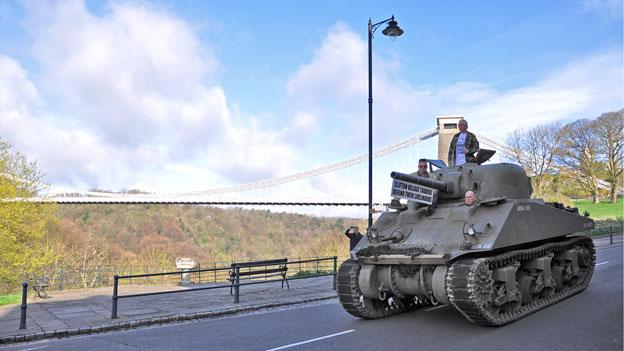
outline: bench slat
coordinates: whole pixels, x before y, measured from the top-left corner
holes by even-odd
[[[240,276],[259,275],[273,273],[284,272],[284,274],[287,270],[286,266],[285,268],[268,269],[264,270],[246,271],[240,271],[239,274]],[[235,275],[235,272],[232,272],[232,276]]]
[[[277,265],[284,264],[288,263],[286,258],[282,259],[266,260],[258,261],[244,262],[240,262],[232,263],[231,266],[233,268],[237,265],[242,268],[243,267],[263,266],[268,265]]]

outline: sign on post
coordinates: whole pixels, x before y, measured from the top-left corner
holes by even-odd
[[[195,259],[191,258],[177,258],[175,259],[176,263],[176,267],[181,270],[185,272],[196,268],[197,266],[197,262]],[[187,285],[191,283],[190,278],[190,273],[182,273],[181,282],[179,282],[183,285]]]
[[[421,203],[428,205],[432,205],[433,201],[434,193],[435,189],[412,183],[400,180],[393,179],[391,194],[392,197],[400,198]]]

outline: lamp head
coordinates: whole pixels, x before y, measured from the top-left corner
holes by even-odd
[[[394,16],[391,17],[393,18],[389,21],[388,25],[382,32],[384,35],[392,37],[397,37],[403,34],[405,32],[398,26],[397,21],[394,20]]]

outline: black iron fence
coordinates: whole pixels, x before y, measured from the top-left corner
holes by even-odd
[[[127,298],[187,292],[227,288],[234,289],[234,303],[238,303],[240,299],[240,287],[242,286],[275,282],[282,282],[290,280],[313,278],[332,275],[334,279],[332,288],[336,290],[337,256],[293,261],[283,260],[272,260],[280,263],[267,263],[270,261],[250,261],[242,263],[233,263],[227,267],[188,270],[172,272],[126,275],[113,275],[113,289],[111,318],[118,318],[118,299]],[[120,280],[152,279],[169,276],[177,276],[180,282],[185,274],[184,280],[193,285],[183,290],[168,290],[143,293],[119,295]],[[284,276],[278,279],[273,279],[273,274],[277,269],[267,269],[267,266],[285,265]],[[214,278],[213,282],[222,283],[205,285],[202,282],[202,276]],[[289,271],[290,267],[297,268],[295,272]],[[258,266],[264,269],[257,270]],[[219,280],[218,276],[225,279]]]
[[[60,291],[74,289],[113,287],[115,275],[124,276],[143,275],[143,279],[123,280],[117,284],[164,285],[178,284],[181,280],[180,270],[172,266],[129,266],[103,266],[84,268],[76,268],[62,267],[35,272],[26,273],[23,278],[24,281],[29,281],[31,286],[35,285],[37,281],[46,281],[48,291]],[[213,261],[200,264],[190,276],[192,283],[197,284],[227,282],[229,277],[226,268],[230,267],[233,261]],[[332,267],[323,267],[322,261],[316,261],[320,257],[299,257],[296,262],[300,262],[289,267],[289,274],[304,274],[330,269]],[[236,261],[239,262],[254,262],[254,260]],[[13,287],[6,292],[14,291]],[[313,263],[303,263],[308,260]],[[160,273],[155,275],[152,273]]]
[[[622,235],[624,231],[624,226],[621,224],[615,224],[613,225],[609,225],[597,227],[591,230],[585,231],[584,234],[591,237],[604,237],[608,236],[610,239],[610,244],[613,244],[613,235]]]

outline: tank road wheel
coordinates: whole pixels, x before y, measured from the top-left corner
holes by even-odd
[[[528,304],[533,301],[533,298],[531,294],[532,290],[534,290],[535,280],[536,279],[532,277],[527,275],[524,275],[520,277],[519,282],[519,286],[522,298],[522,304],[524,305]]]
[[[446,278],[447,295],[452,305],[469,320],[476,324],[496,326],[507,324],[534,312],[556,303],[585,289],[590,282],[595,268],[595,248],[591,239],[584,237],[569,237],[566,241],[553,242],[532,248],[512,251],[489,257],[460,259],[454,262],[449,269]],[[531,260],[537,260],[542,257],[559,255],[560,259],[549,267],[552,275],[542,272],[535,276],[527,274],[518,274],[515,278],[515,288],[509,279],[511,266],[524,263],[529,264]],[[514,289],[510,292],[507,291],[507,286]]]
[[[579,265],[581,268],[585,268],[589,267],[592,263],[592,255],[590,251],[589,251],[587,247],[583,247],[579,249],[578,260]]]
[[[359,287],[359,281],[358,279],[361,266],[358,262],[348,258],[340,267],[337,276],[337,291],[340,302],[345,310],[350,314],[359,318],[372,319],[380,318],[407,311],[415,308],[416,306],[413,302],[408,299],[399,299],[396,297],[392,297],[384,301],[377,299],[371,299],[364,296]]]
[[[564,267],[563,267],[559,265],[554,265],[552,268],[552,277],[555,283],[555,291],[557,292],[562,290],[563,288],[563,277]]]

